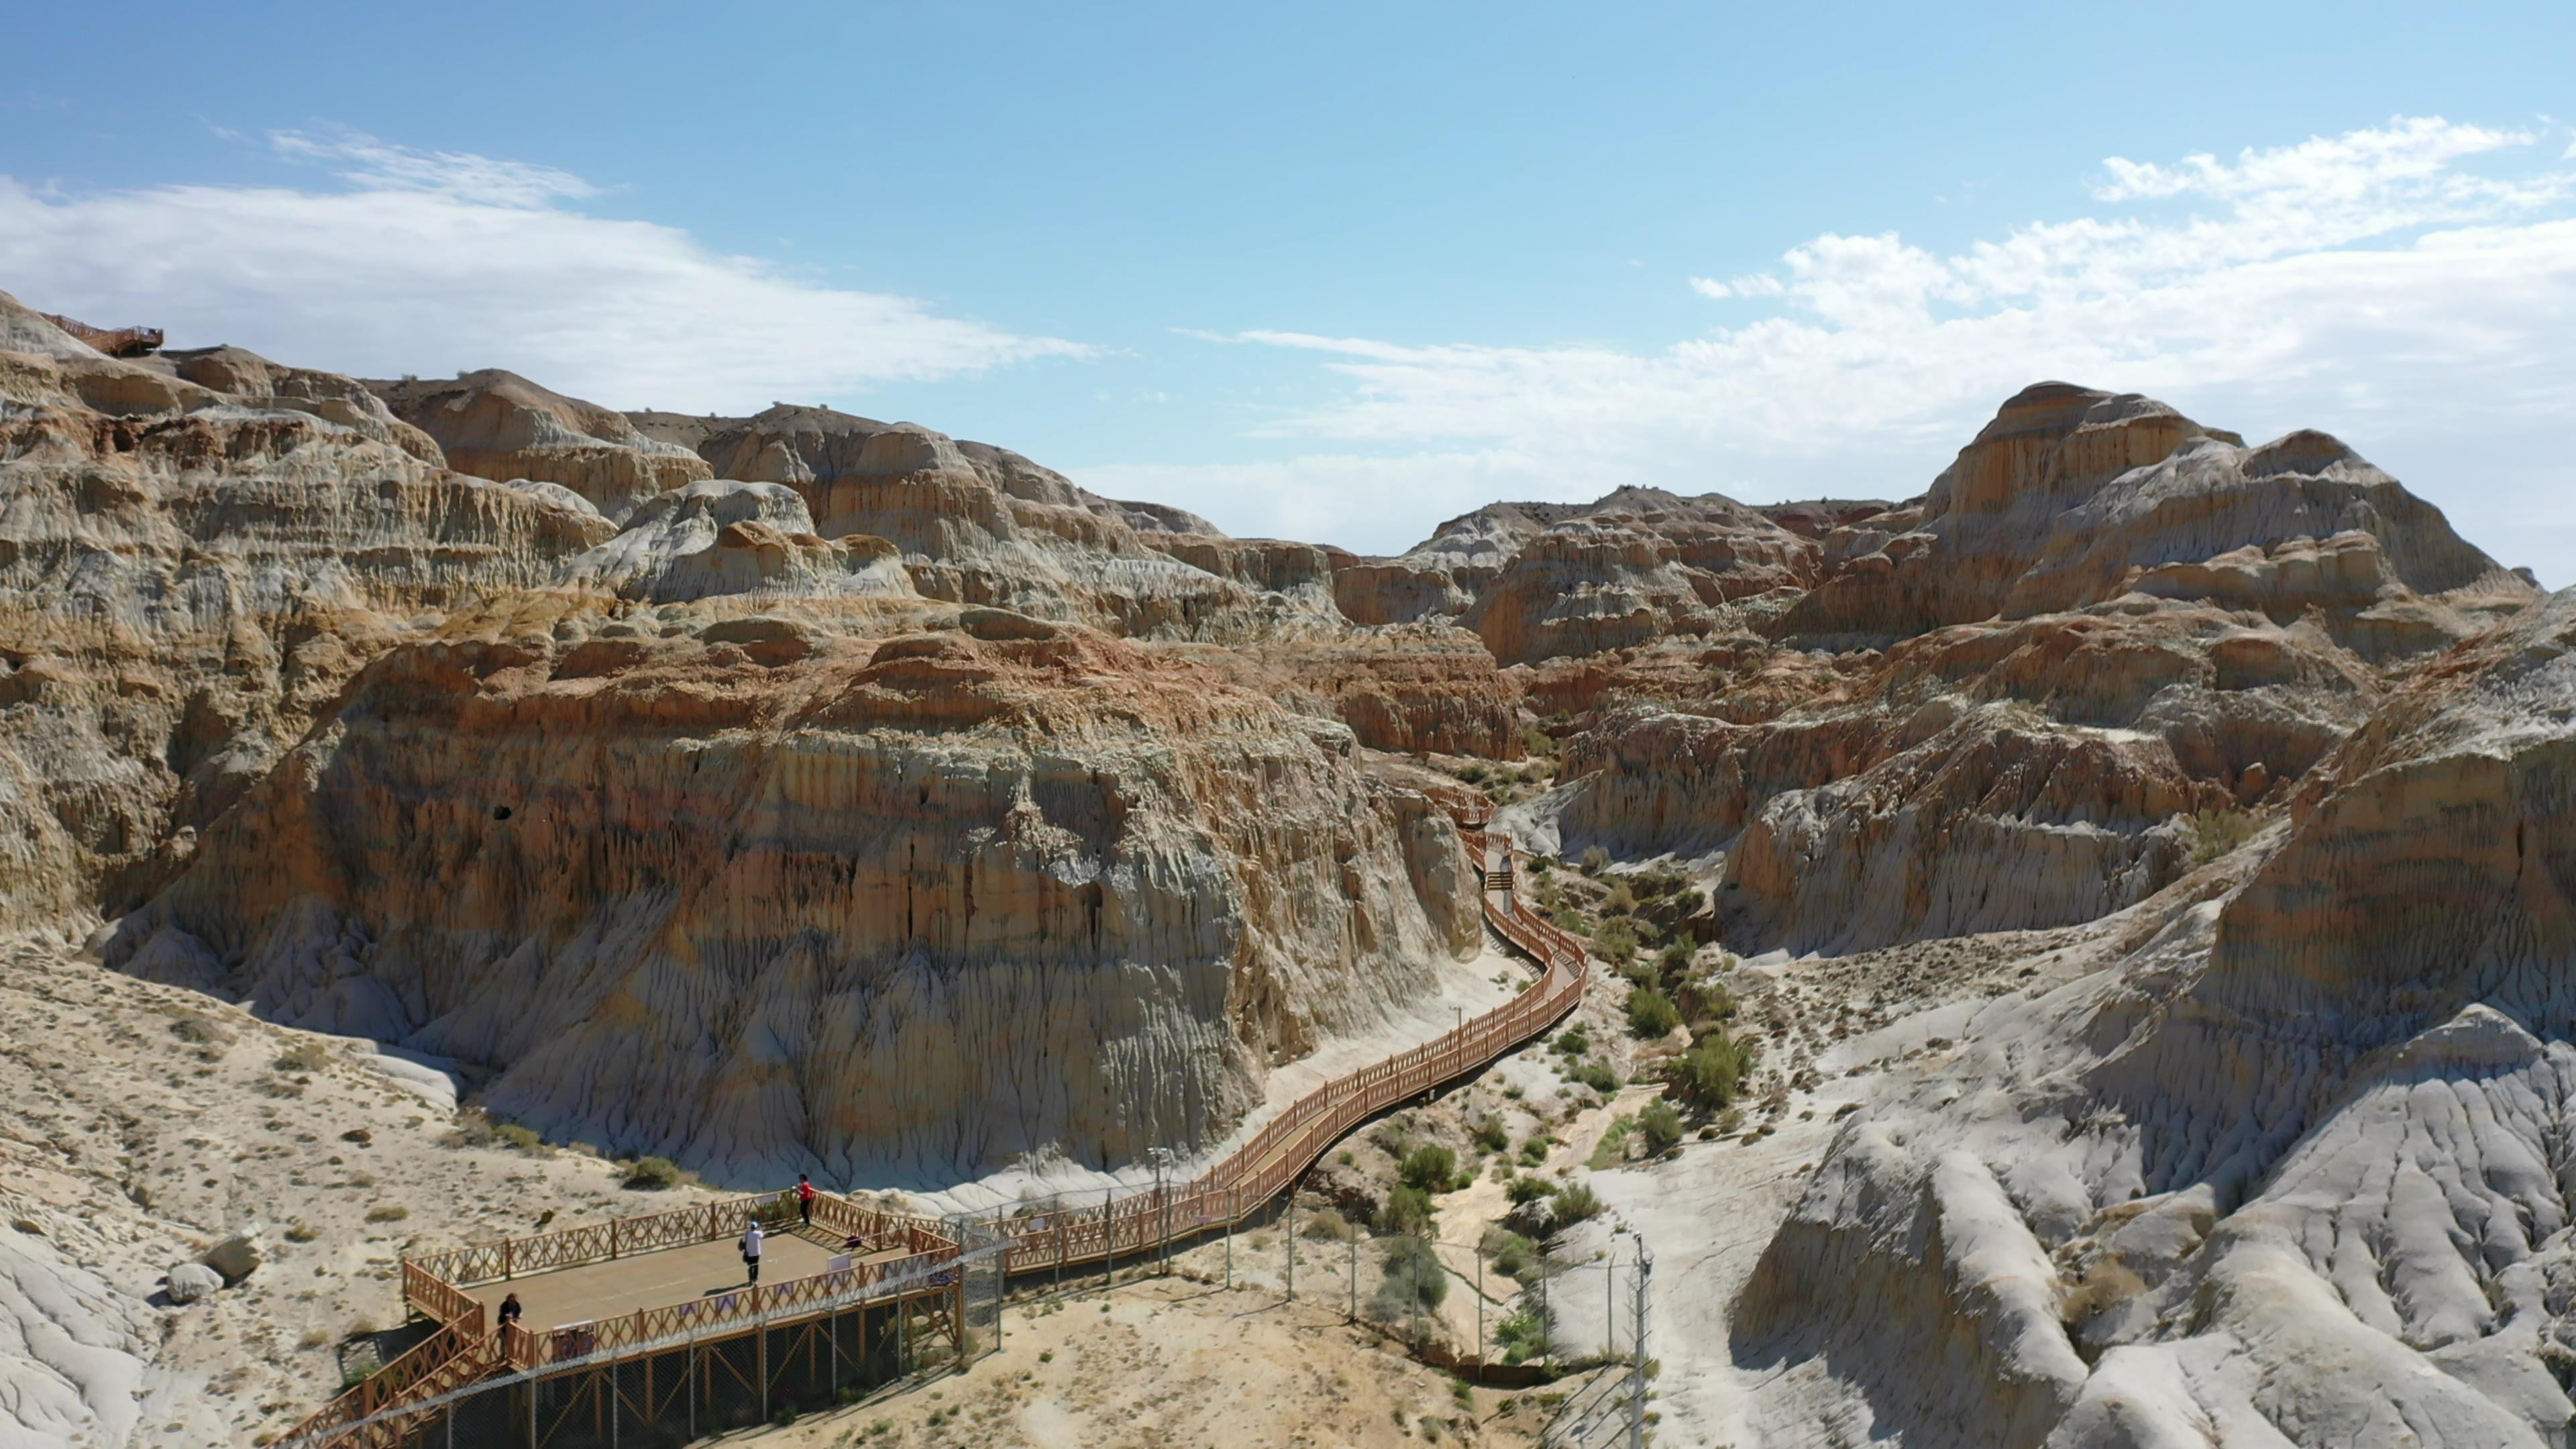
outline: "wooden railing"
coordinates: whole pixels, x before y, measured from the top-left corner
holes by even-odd
[[[464,1247],[408,1260],[447,1285],[468,1286],[610,1260],[638,1253],[737,1236],[765,1211],[790,1198],[789,1193],[770,1193]],[[429,1304],[414,1302],[437,1317]]]
[[[1236,1224],[1258,1211],[1351,1129],[1380,1112],[1482,1066],[1554,1025],[1577,1004],[1588,982],[1588,957],[1583,942],[1513,898],[1498,904],[1494,891],[1509,889],[1512,870],[1485,871],[1492,844],[1480,829],[1462,832],[1491,889],[1482,896],[1485,917],[1498,933],[1542,964],[1541,980],[1512,1001],[1429,1042],[1345,1075],[1303,1096],[1246,1143],[1191,1182],[1141,1193],[1094,1208],[1053,1210],[1007,1221],[1009,1271],[1022,1272],[1097,1260]]]
[[[405,1405],[423,1403],[480,1378],[500,1367],[497,1341],[480,1332],[479,1319],[471,1334],[446,1325],[315,1413],[284,1437],[282,1444],[292,1446],[330,1444],[335,1449],[393,1449],[411,1419],[398,1411]]]
[[[954,1243],[945,1243],[896,1259],[868,1262],[768,1285],[756,1285],[659,1308],[647,1308],[614,1317],[532,1330],[516,1323],[503,1326],[501,1356],[515,1370],[529,1370],[604,1353],[617,1354],[696,1335],[727,1336],[761,1320],[844,1307],[880,1285],[900,1282],[917,1288],[922,1271],[952,1262],[958,1251]]]

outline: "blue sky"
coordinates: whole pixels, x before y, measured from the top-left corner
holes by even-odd
[[[18,20],[0,103],[0,289],[92,320],[162,322],[180,345],[230,340],[286,361],[374,374],[503,365],[604,404],[729,411],[815,400],[1014,447],[1103,491],[1185,504],[1227,527],[1391,552],[1492,497],[1589,497],[1630,482],[1761,499],[1917,492],[2006,394],[2044,375],[2149,392],[2249,435],[2326,427],[2442,505],[2472,540],[2560,585],[2576,581],[2567,425],[2576,400],[2576,6],[1759,7],[836,7],[737,14],[700,7],[447,6],[54,7]]]

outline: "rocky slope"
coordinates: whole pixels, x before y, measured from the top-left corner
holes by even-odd
[[[1747,1290],[1738,1349],[1770,1360],[1824,1357],[1848,1395],[1829,1416],[1906,1426],[1908,1443],[2181,1445],[2248,1443],[2561,1444],[2570,1423],[2571,1301],[2566,971],[2576,947],[2576,590],[2435,661],[2314,770],[2276,830],[2076,946],[2081,977],[2044,995],[2007,995],[1977,1014],[1953,1059],[1847,1124]],[[1792,1419],[1771,1432],[1797,1440],[1819,1427]],[[1858,1312],[1850,1281],[1874,1285]]]

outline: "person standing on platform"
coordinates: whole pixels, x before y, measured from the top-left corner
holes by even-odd
[[[742,1237],[740,1247],[747,1271],[749,1284],[756,1285],[758,1280],[764,1233],[756,1220]]]
[[[816,1191],[807,1174],[800,1173],[797,1192],[803,1226],[811,1227]]]

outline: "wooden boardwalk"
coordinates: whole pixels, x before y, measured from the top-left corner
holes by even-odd
[[[1329,1147],[1369,1118],[1471,1073],[1550,1028],[1577,1005],[1590,979],[1585,945],[1517,899],[1515,858],[1507,842],[1486,836],[1482,814],[1458,821],[1482,880],[1486,925],[1538,962],[1540,976],[1513,1000],[1432,1040],[1320,1085],[1197,1178],[1089,1208],[1028,1212],[992,1225],[1000,1238],[972,1251],[946,1221],[877,1211],[828,1192],[817,1196],[812,1239],[798,1236],[792,1194],[764,1194],[404,1259],[401,1274],[405,1304],[440,1326],[431,1337],[279,1440],[282,1449],[391,1449],[405,1442],[437,1399],[485,1377],[550,1373],[666,1351],[669,1344],[757,1334],[765,1355],[769,1331],[883,1303],[929,1314],[962,1347],[965,1317],[962,1258],[998,1255],[1003,1273],[1030,1273],[1121,1258],[1244,1222],[1290,1188]],[[748,1288],[734,1242],[753,1220],[770,1224],[761,1285]],[[498,1304],[515,1290],[525,1311],[519,1326],[499,1327]],[[861,1239],[848,1256],[821,1244]]]

